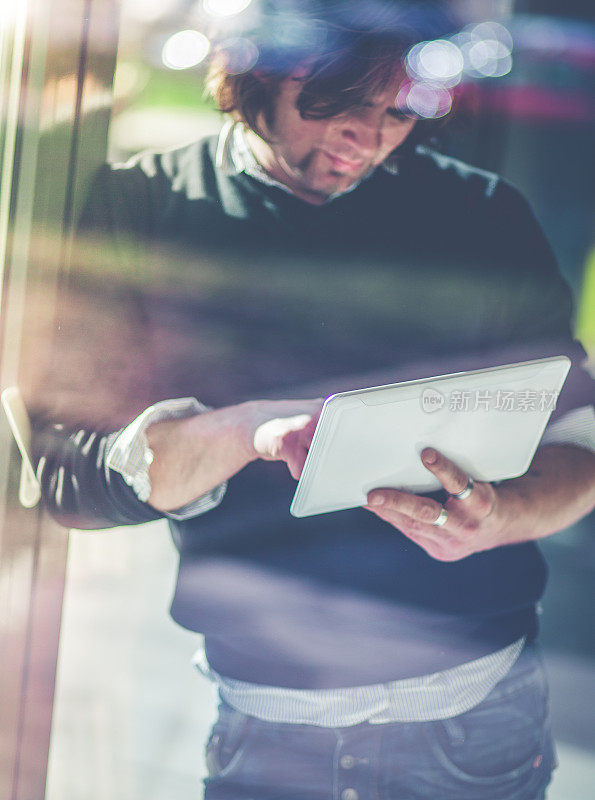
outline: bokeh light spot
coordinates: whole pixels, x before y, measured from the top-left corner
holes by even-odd
[[[510,51],[506,45],[494,39],[482,40],[470,44],[467,54],[469,65],[476,73],[485,77],[500,77],[510,72],[512,65],[512,61]]]
[[[418,52],[416,60],[416,70],[419,75],[426,80],[439,82],[445,85],[454,85],[460,81],[464,64],[463,56],[458,47],[448,40],[438,40],[425,43]]]
[[[190,68],[199,64],[206,58],[210,49],[210,43],[205,35],[195,30],[184,30],[173,34],[165,43],[162,50],[162,60],[164,65],[170,69],[181,70]]]
[[[508,29],[499,23],[491,21],[485,21],[472,26],[468,29],[472,38],[478,41],[487,40],[495,40],[504,46],[510,55],[513,47],[513,41],[512,36]]]
[[[403,86],[399,92],[396,103],[397,107],[407,113],[413,114],[428,119],[433,119],[445,116],[452,108],[452,97],[448,89],[435,85],[413,81]]]

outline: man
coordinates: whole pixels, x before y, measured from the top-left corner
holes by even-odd
[[[545,567],[532,540],[562,529],[593,509],[595,488],[592,385],[579,367],[583,352],[570,336],[568,294],[533,215],[515,190],[496,177],[416,146],[432,125],[398,103],[404,85],[403,58],[409,46],[429,32],[401,23],[389,32],[355,24],[338,26],[329,11],[327,37],[314,51],[280,55],[263,45],[255,68],[238,76],[216,62],[211,74],[211,91],[231,119],[220,135],[165,154],[150,153],[99,175],[80,227],[96,242],[99,262],[113,258],[127,285],[110,297],[122,306],[121,351],[89,369],[90,355],[75,373],[81,392],[62,390],[52,414],[61,424],[37,427],[38,472],[49,509],[66,524],[87,527],[128,524],[167,516],[181,557],[172,615],[181,625],[206,634],[196,665],[217,682],[223,703],[207,748],[209,798],[494,798],[543,799],[554,763],[542,669],[536,649],[536,604],[545,586]],[[274,460],[283,460],[298,478],[315,425],[321,397],[333,391],[562,353],[573,358],[572,372],[545,441],[526,476],[496,485],[476,481],[430,447],[421,453],[424,466],[438,477],[445,491],[422,497],[381,487],[370,493],[366,508],[297,520],[287,513],[296,482]],[[71,290],[77,300],[97,286],[88,273]],[[95,391],[123,373],[120,385],[94,406]]]

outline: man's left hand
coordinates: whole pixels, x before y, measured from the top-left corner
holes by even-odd
[[[479,551],[489,549],[503,543],[502,534],[507,522],[506,504],[499,495],[497,489],[490,483],[472,482],[467,474],[446,457],[435,450],[428,448],[421,453],[423,465],[435,475],[450,496],[443,505],[433,499],[393,489],[379,489],[369,492],[367,509],[397,528],[434,558],[443,561],[456,561]],[[462,493],[465,497],[456,497]]]

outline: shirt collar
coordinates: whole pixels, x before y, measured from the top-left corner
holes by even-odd
[[[236,175],[243,172],[248,175],[266,185],[277,187],[290,194],[295,195],[288,186],[270,177],[260,165],[250,146],[247,138],[244,124],[229,118],[225,123],[219,135],[216,153],[216,167],[228,175]],[[347,189],[330,195],[324,203],[330,203],[335,199],[351,192],[365,180],[373,174],[374,170],[354,183]],[[396,159],[390,157],[380,166],[391,174],[397,175],[398,171]]]

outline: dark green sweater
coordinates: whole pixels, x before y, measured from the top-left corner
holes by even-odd
[[[404,158],[397,176],[378,170],[351,192],[319,208],[244,175],[225,176],[214,167],[214,138],[163,154],[147,154],[123,168],[105,168],[98,177],[81,224],[80,257],[66,295],[77,322],[65,322],[55,350],[64,375],[45,394],[53,400],[37,413],[36,455],[43,456],[42,483],[47,506],[62,522],[79,527],[106,527],[157,518],[158,512],[139,502],[120,476],[104,467],[105,432],[119,428],[152,401],[193,395],[214,407],[262,397],[314,397],[345,389],[565,353],[574,364],[556,413],[591,402],[593,385],[579,367],[583,352],[570,336],[570,298],[546,241],[524,199],[501,179],[425,149]],[[289,507],[295,484],[283,464],[255,462],[232,479],[222,505],[202,517],[169,524],[182,558],[171,614],[183,626],[205,633],[209,662],[219,673],[252,682],[293,687],[355,686],[436,672],[495,650],[536,629],[534,606],[545,586],[546,568],[534,543],[503,547],[448,564],[436,561],[400,533],[361,508],[302,520],[290,517]],[[83,326],[79,363],[65,369],[66,354]],[[65,423],[60,432],[42,423],[49,418]]]

